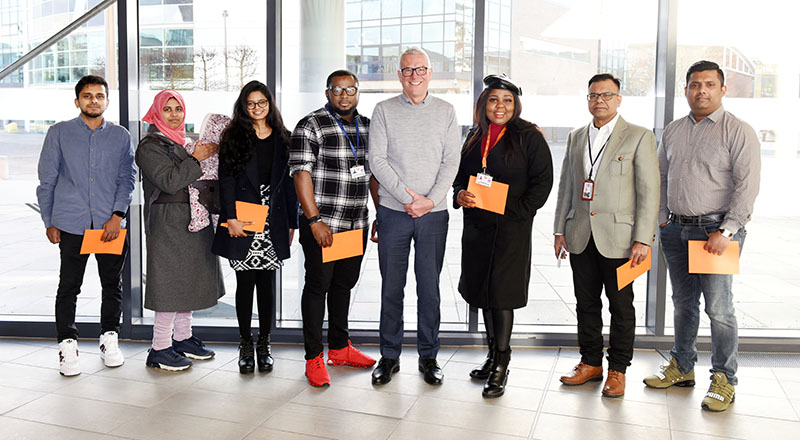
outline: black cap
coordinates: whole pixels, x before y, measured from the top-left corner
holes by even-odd
[[[504,74],[498,75],[494,75],[494,74],[486,76],[483,81],[487,89],[503,89],[508,90],[515,94],[519,96],[522,95],[522,91],[520,87],[515,84],[512,80]]]

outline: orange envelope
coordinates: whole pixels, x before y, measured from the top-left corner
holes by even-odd
[[[502,215],[504,214],[509,186],[501,182],[493,181],[491,187],[476,184],[476,176],[470,176],[467,191],[475,195],[475,207],[497,213]]]
[[[253,222],[253,224],[244,226],[242,230],[261,233],[264,232],[269,206],[240,201],[236,201],[235,203],[237,214],[237,220],[244,222]],[[222,222],[221,226],[226,227],[228,226],[227,222]]]
[[[79,254],[108,254],[121,255],[123,248],[127,231],[126,229],[121,229],[117,238],[111,241],[106,242],[100,241],[104,230],[92,230],[86,229]]]
[[[721,256],[710,254],[703,248],[707,241],[690,240],[688,243],[689,273],[700,274],[739,274],[739,241],[731,241],[729,246]]]
[[[326,248],[322,248],[322,259],[323,263],[339,260],[356,256],[362,255],[364,250],[363,247],[363,228],[354,230],[333,234],[333,242],[331,246]]]
[[[650,270],[651,266],[651,253],[648,249],[648,253],[644,261],[635,267],[631,267],[631,262],[630,260],[621,266],[617,268],[617,272],[618,290],[620,290],[628,285],[641,275]]]

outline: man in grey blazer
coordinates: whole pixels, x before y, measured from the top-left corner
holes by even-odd
[[[563,385],[580,385],[590,381],[602,381],[603,329],[601,292],[605,289],[611,313],[610,342],[607,355],[608,375],[602,394],[607,397],[619,397],[624,394],[626,369],[632,359],[635,330],[635,314],[632,284],[617,290],[616,268],[630,260],[636,265],[644,261],[653,243],[659,205],[659,172],[655,138],[650,130],[628,123],[616,112],[621,103],[620,80],[609,74],[597,74],[589,80],[588,108],[593,117],[592,123],[570,132],[561,172],[554,226],[554,247],[557,258],[565,258],[569,252],[573,274],[581,360],[571,372],[561,377]]]

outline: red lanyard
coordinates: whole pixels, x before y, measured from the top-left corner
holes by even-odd
[[[503,127],[496,139],[494,143],[490,145],[491,135],[491,131],[487,134],[487,138],[485,146],[485,150],[482,156],[482,164],[484,172],[486,171],[487,167],[487,160],[490,149],[494,147],[500,140],[503,136],[506,131],[506,127]]]

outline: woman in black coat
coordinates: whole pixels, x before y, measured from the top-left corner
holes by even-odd
[[[239,368],[241,373],[254,373],[256,361],[260,372],[271,371],[273,366],[270,341],[275,293],[273,291],[275,272],[290,255],[290,246],[293,236],[293,230],[297,228],[298,204],[293,182],[288,172],[289,133],[284,127],[280,113],[267,86],[257,81],[251,81],[243,87],[235,104],[231,123],[221,135],[219,156],[220,160],[219,173],[221,212],[221,222],[227,222],[227,227],[220,226],[217,231],[212,252],[229,259],[237,278],[236,308],[241,340],[239,347]],[[270,206],[264,233],[249,233],[242,228],[248,224],[237,219],[235,201],[240,201]],[[259,328],[255,360],[251,324],[254,287],[257,292]]]
[[[487,359],[470,373],[473,378],[487,379],[483,392],[484,397],[499,397],[504,393],[510,358],[510,339],[513,323],[513,309],[524,307],[527,303],[531,264],[532,226],[534,214],[546,202],[553,184],[553,171],[550,150],[537,126],[521,118],[520,89],[505,76],[490,75],[483,79],[487,87],[478,98],[475,109],[475,125],[468,135],[462,151],[462,159],[454,185],[454,207],[464,207],[462,245],[462,270],[458,288],[463,297],[471,306],[483,309],[483,313],[489,348]],[[470,176],[489,174],[493,182],[509,184],[504,215],[475,208],[474,195],[467,190]]]

